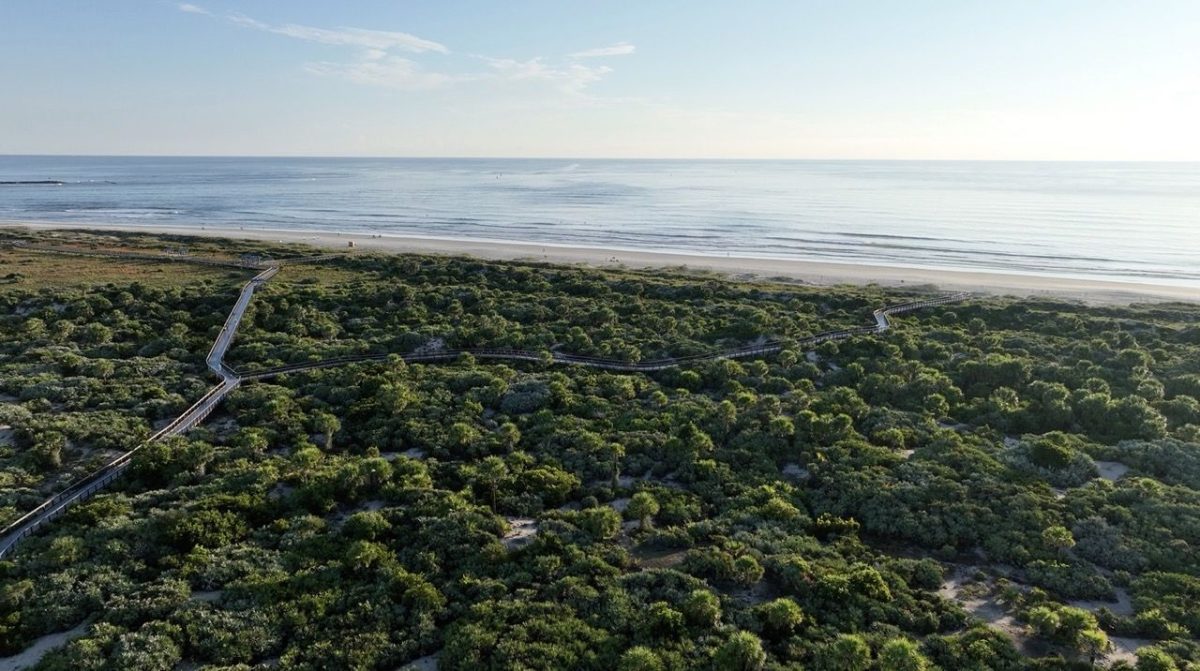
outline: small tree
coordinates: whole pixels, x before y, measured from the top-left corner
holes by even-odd
[[[1048,639],[1054,638],[1057,634],[1061,625],[1058,614],[1052,609],[1046,606],[1038,606],[1029,610],[1025,617],[1026,621],[1029,623],[1033,631],[1037,636]]]
[[[1094,666],[1097,659],[1107,653],[1112,646],[1106,633],[1098,628],[1081,631],[1077,636],[1075,642],[1075,648],[1082,655],[1087,657],[1090,664]]]
[[[631,515],[639,520],[639,528],[644,529],[649,527],[651,518],[658,513],[660,508],[658,503],[650,493],[646,492],[638,492],[631,499],[627,509],[630,515]]]
[[[1136,667],[1137,671],[1179,671],[1179,667],[1174,661],[1169,654],[1162,649],[1154,646],[1147,646],[1136,651],[1137,662]]]
[[[760,563],[751,555],[743,555],[738,557],[733,563],[732,570],[732,576],[736,582],[748,586],[757,583],[763,576],[764,570]]]
[[[661,671],[665,667],[658,655],[648,648],[643,646],[636,646],[626,651],[621,657],[618,666],[618,671]]]
[[[476,471],[481,481],[488,487],[490,494],[491,507],[494,512],[497,507],[497,495],[500,484],[508,477],[509,471],[507,465],[501,458],[494,456],[489,456],[480,463]]]
[[[510,422],[505,422],[498,429],[497,434],[501,443],[506,449],[511,450],[517,447],[521,438],[521,434],[518,427],[514,424]]]
[[[261,429],[244,427],[238,431],[234,438],[234,444],[240,448],[250,452],[255,455],[261,455],[265,453],[270,444],[263,430]]]
[[[1076,543],[1070,530],[1060,525],[1056,525],[1046,528],[1042,533],[1042,543],[1049,549],[1061,554],[1074,547]]]
[[[611,485],[615,491],[619,486],[621,463],[626,453],[624,446],[616,442],[605,444],[604,451],[611,464],[611,476],[612,480]]]
[[[765,667],[766,660],[766,654],[763,650],[761,640],[749,632],[738,631],[719,649],[714,658],[714,667],[720,671],[757,671]]]
[[[920,653],[916,644],[908,639],[897,638],[890,640],[883,645],[879,652],[879,665],[881,669],[886,669],[890,671],[924,671],[929,668],[929,661]]]
[[[56,431],[47,431],[36,436],[34,445],[30,452],[34,457],[39,467],[43,470],[53,470],[62,467],[62,453],[66,444],[66,439],[64,435]]]
[[[803,611],[795,601],[789,598],[780,598],[763,604],[757,608],[759,616],[765,630],[774,634],[782,636],[790,635],[804,620]]]
[[[599,506],[584,510],[579,513],[578,526],[594,538],[598,540],[606,540],[614,538],[619,532],[621,528],[621,518],[619,513],[609,506]]]
[[[683,632],[685,616],[680,612],[664,601],[659,601],[650,605],[646,617],[650,629],[658,637],[674,638]]]
[[[359,540],[375,540],[392,527],[384,516],[377,511],[358,511],[347,518],[342,528],[342,534],[347,538]]]
[[[333,436],[341,427],[340,420],[333,414],[326,412],[316,412],[313,417],[313,425],[316,430],[324,435],[324,448],[327,452],[332,449],[333,441]]]
[[[870,648],[864,639],[859,635],[842,634],[833,642],[821,648],[817,656],[818,668],[824,671],[865,671],[870,665]]]
[[[377,489],[391,478],[393,471],[391,463],[385,458],[378,456],[374,456],[364,460],[359,464],[359,468],[364,480],[366,481],[366,485],[372,489]]]
[[[697,589],[690,594],[683,606],[684,613],[690,623],[703,628],[711,628],[717,625],[721,617],[720,600],[710,591],[703,589]]]

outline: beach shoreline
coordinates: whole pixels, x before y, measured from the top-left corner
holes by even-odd
[[[217,227],[193,227],[75,224],[67,222],[5,221],[0,227],[41,231],[58,230],[84,230],[94,232],[131,232],[302,244],[325,250],[351,250],[377,252],[457,255],[489,260],[511,260],[612,268],[685,270],[716,273],[738,279],[787,280],[820,286],[876,284],[895,288],[929,286],[948,291],[969,291],[984,294],[1069,299],[1091,304],[1177,301],[1200,302],[1200,289],[1184,286],[985,271],[860,264],[827,261],[696,255],[683,253],[516,242],[432,238],[382,234]]]

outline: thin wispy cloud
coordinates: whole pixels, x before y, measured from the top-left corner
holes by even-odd
[[[602,47],[584,50],[570,54],[570,58],[577,59],[629,55],[636,53],[636,49],[635,45],[625,42],[621,42],[606,47]]]
[[[407,33],[348,27],[329,29],[291,23],[273,24],[239,13],[232,13],[219,16],[204,8],[190,3],[177,4],[179,11],[217,18],[244,28],[319,44],[357,49],[356,58],[346,61],[318,61],[304,64],[304,71],[316,76],[340,78],[354,83],[379,87],[412,90],[430,89],[467,82],[539,82],[563,94],[579,97],[586,87],[612,73],[612,68],[602,65],[589,65],[575,61],[583,59],[628,55],[635,52],[635,46],[626,42],[575,52],[553,60],[541,57],[523,60],[477,56],[471,57],[486,64],[486,69],[461,72],[444,72],[429,68],[411,58],[396,53],[450,56],[451,50],[443,44]]]
[[[374,86],[409,90],[432,89],[440,87],[461,79],[444,73],[425,71],[420,65],[409,59],[386,55],[373,58],[369,57],[357,62],[347,63],[323,62],[308,63],[303,68],[313,75],[338,77],[355,83]]]
[[[612,69],[606,66],[591,67],[576,63],[569,63],[565,65],[555,65],[548,63],[541,57],[522,61],[511,59],[502,59],[481,57],[489,66],[495,75],[511,81],[535,80],[553,83],[560,90],[570,93],[578,93],[589,84],[598,80],[610,73]]]
[[[272,25],[241,14],[232,14],[227,17],[236,24],[241,26],[307,41],[330,45],[350,46],[378,50],[387,50],[396,49],[414,53],[431,52],[446,54],[450,51],[442,44],[402,32],[382,31],[348,27],[329,29],[294,24]]]
[[[187,13],[189,13],[210,16],[211,12],[203,8],[193,4],[187,3],[182,3],[177,6],[180,11]]]

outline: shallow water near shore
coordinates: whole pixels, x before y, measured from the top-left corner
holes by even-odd
[[[73,224],[195,228],[200,227],[328,231],[529,242],[699,254],[1024,273],[1200,287],[1200,163],[1120,163],[451,159],[0,157],[0,182],[43,182],[0,185],[0,220],[59,221]]]

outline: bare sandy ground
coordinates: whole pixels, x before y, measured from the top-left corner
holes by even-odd
[[[74,225],[67,223],[39,223],[11,222],[4,226],[21,226],[36,230],[73,229],[130,231],[306,244],[323,249],[360,250],[406,253],[463,255],[492,260],[525,260],[604,267],[665,268],[715,272],[742,278],[783,278],[821,285],[873,283],[893,287],[932,285],[944,290],[960,290],[1003,295],[1065,298],[1095,304],[1122,304],[1134,302],[1179,300],[1200,303],[1200,288],[990,272],[918,268],[811,261],[693,255],[676,253],[470,240],[452,240],[354,233],[206,228]]]
[[[991,592],[993,586],[990,581],[982,582],[977,581],[972,577],[978,567],[959,566],[943,583],[937,592],[942,598],[958,602],[967,612],[1006,634],[1018,649],[1027,652],[1030,641],[1027,629],[1016,620]]]
[[[501,539],[502,544],[508,549],[513,549],[521,547],[531,542],[538,532],[537,520],[531,518],[511,517],[506,517],[510,529]]]
[[[436,671],[439,667],[439,657],[440,653],[435,653],[415,660],[401,667],[400,671]]]
[[[1110,481],[1115,481],[1121,478],[1130,470],[1129,466],[1115,461],[1102,461],[1098,460],[1094,462],[1101,477]]]
[[[35,640],[31,645],[21,652],[15,655],[0,659],[0,671],[17,671],[33,667],[51,650],[59,647],[84,634],[87,628],[88,624],[81,624],[69,630],[43,636]]]

